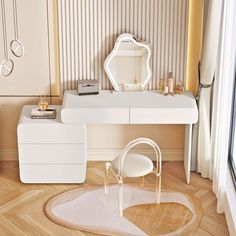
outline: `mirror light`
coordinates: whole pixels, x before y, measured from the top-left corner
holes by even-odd
[[[104,63],[104,68],[113,87],[115,91],[143,91],[147,86],[150,81],[151,77],[151,67],[150,69],[151,61],[151,53],[150,46],[146,43],[148,42],[143,42],[137,39],[134,35],[126,33],[125,34],[121,34],[117,39],[114,47],[110,54],[107,57]],[[145,71],[141,73],[140,77],[142,77],[140,83],[130,83],[130,81],[126,81],[121,85],[119,82],[119,76],[115,75],[114,71],[112,71],[111,67],[113,66],[114,67],[115,60],[113,59],[117,58],[122,55],[124,56],[135,57],[135,64],[136,62],[136,57],[141,56],[143,51],[147,52],[147,57],[144,64],[142,64],[142,68],[137,68]],[[121,54],[121,50],[120,48],[122,43],[128,43],[130,42],[134,43],[136,47],[137,46],[142,49],[138,53],[132,48],[128,48],[128,50],[127,51],[123,50]],[[131,65],[125,64],[123,68],[121,68],[123,75],[130,67],[131,69]],[[135,75],[136,75],[137,71],[134,71]],[[137,70],[136,67],[135,65],[135,70]],[[118,65],[117,68],[115,69],[118,69]],[[127,77],[129,80],[128,76]]]

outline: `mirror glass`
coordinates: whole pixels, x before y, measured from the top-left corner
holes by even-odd
[[[104,66],[106,72],[113,86],[115,91],[140,91],[144,90],[147,86],[151,78],[151,72],[150,65],[151,53],[149,45],[145,42],[142,42],[136,39],[133,35],[129,34],[121,34],[118,38],[112,51],[106,59]]]

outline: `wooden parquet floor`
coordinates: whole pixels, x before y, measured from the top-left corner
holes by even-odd
[[[97,186],[103,184],[103,170],[104,162],[88,162],[87,177],[85,184],[75,185],[70,184],[65,185],[59,184],[50,185],[32,184],[22,184],[19,179],[18,162],[0,162],[0,235],[3,236],[53,236],[94,235],[74,230],[65,228],[52,222],[44,215],[43,208],[46,201],[53,196],[67,190],[81,186]],[[172,190],[185,192],[193,195],[200,200],[202,206],[203,214],[200,224],[195,233],[189,234],[192,236],[227,236],[229,234],[224,214],[216,214],[216,199],[214,194],[211,189],[212,184],[210,180],[201,178],[199,174],[191,173],[191,185],[186,185],[183,167],[183,162],[164,162],[162,176],[162,188],[166,190]],[[145,185],[149,186],[154,186],[155,180],[151,175],[145,178]],[[125,183],[138,183],[138,179],[127,179]]]

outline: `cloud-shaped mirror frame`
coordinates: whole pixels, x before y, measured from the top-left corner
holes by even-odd
[[[135,36],[131,34],[125,33],[126,34],[121,34],[117,39],[114,47],[110,54],[107,57],[104,63],[104,68],[111,83],[115,91],[122,91],[116,79],[113,75],[109,67],[112,60],[115,57],[118,50],[121,42],[129,40],[129,41],[133,42],[137,45],[143,47],[147,49],[148,56],[147,57],[146,63],[147,73],[148,71],[147,76],[143,83],[141,85],[141,90],[144,90],[147,86],[150,81],[151,77],[151,55],[151,51],[150,47],[147,42],[142,41],[138,40]]]

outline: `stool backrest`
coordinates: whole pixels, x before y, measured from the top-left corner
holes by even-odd
[[[122,177],[123,175],[123,170],[124,160],[129,151],[135,146],[141,144],[146,144],[150,146],[154,149],[156,155],[156,159],[157,163],[156,162],[157,175],[160,176],[161,174],[161,166],[162,158],[160,149],[156,142],[155,142],[151,139],[143,137],[144,138],[139,138],[135,139],[128,143],[122,151],[119,157],[119,161],[118,176]]]

